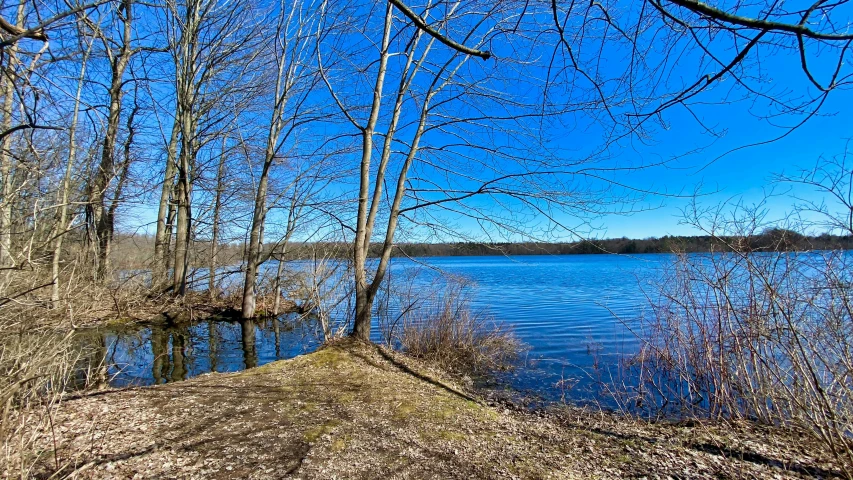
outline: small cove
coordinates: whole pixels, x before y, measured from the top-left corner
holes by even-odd
[[[582,255],[544,256],[436,257],[412,260],[395,258],[391,276],[405,277],[416,286],[435,288],[435,277],[448,275],[469,280],[469,302],[472,309],[512,328],[516,335],[529,346],[515,371],[499,375],[497,384],[550,401],[591,399],[602,376],[618,370],[621,358],[634,352],[638,344],[631,330],[648,308],[643,286],[657,277],[659,267],[672,259],[671,255]],[[233,372],[310,352],[322,343],[322,331],[317,321],[293,313],[278,317],[248,321],[214,318],[186,325],[154,324],[134,328],[106,327],[88,335],[107,360],[106,378],[111,386],[148,385],[182,380],[209,372]],[[379,324],[374,326],[374,340],[381,341]],[[394,316],[393,304],[387,314]]]

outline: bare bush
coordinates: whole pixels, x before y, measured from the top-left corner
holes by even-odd
[[[29,478],[37,468],[49,465],[57,471],[62,470],[65,466],[59,452],[44,449],[53,442],[54,418],[61,405],[64,392],[103,373],[103,356],[86,362],[92,371],[80,371],[81,360],[88,353],[72,341],[72,332],[61,335],[52,329],[34,328],[18,328],[10,322],[2,322],[0,326],[0,406],[0,441],[2,447],[0,472],[4,478]]]
[[[510,329],[487,316],[472,310],[463,284],[450,282],[445,289],[431,296],[411,297],[407,308],[401,309],[395,321],[381,328],[386,342],[399,348],[410,356],[424,360],[448,372],[463,375],[479,375],[512,368],[526,347]]]
[[[633,404],[646,410],[695,418],[740,419],[803,430],[824,444],[842,463],[847,463],[847,477],[853,476],[853,349],[850,342],[853,337],[853,257],[842,251],[783,252],[782,244],[755,249],[754,236],[764,228],[760,213],[741,210],[733,220],[724,220],[720,214],[694,213],[695,224],[719,239],[727,233],[726,251],[703,254],[680,254],[650,297],[655,313],[643,323],[641,351],[630,360],[630,371],[638,379],[630,393]],[[786,235],[778,235],[779,242],[783,242]]]

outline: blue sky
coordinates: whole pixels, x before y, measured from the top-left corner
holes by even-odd
[[[770,192],[785,193],[789,187],[770,184],[771,175],[811,166],[821,156],[830,157],[842,153],[853,130],[848,117],[853,108],[853,92],[838,89],[832,93],[821,113],[785,138],[766,145],[744,149],[719,157],[733,148],[776,137],[785,130],[760,118],[773,108],[750,99],[724,104],[733,82],[727,77],[696,99],[694,116],[678,105],[663,112],[664,127],[656,127],[642,144],[634,137],[611,147],[602,165],[649,163],[680,157],[666,166],[615,173],[614,180],[652,193],[642,202],[624,206],[645,211],[628,215],[605,215],[590,219],[595,229],[587,232],[593,237],[642,237],[699,233],[681,222],[680,210],[689,202],[680,196],[699,190],[701,204],[708,207],[725,202],[760,203]],[[330,67],[327,72],[340,97],[357,109],[369,100],[376,58],[375,39],[346,36],[342,42],[341,70]],[[521,63],[514,65],[510,59],[473,60],[466,71],[473,85],[480,81],[509,97],[534,101],[547,63],[547,51],[530,52],[530,58],[538,57],[538,71]],[[757,52],[760,74],[752,77],[753,85],[774,93],[815,94],[799,66],[799,57],[790,51],[768,47]],[[558,130],[547,132],[547,144],[569,159],[599,147],[605,126],[590,117],[566,120]],[[649,91],[657,95],[675,92],[718,67],[685,55],[662,83],[662,94],[654,84]],[[610,45],[611,50],[587,49],[577,57],[604,77],[618,79],[624,70],[624,46]],[[548,100],[567,105],[589,101],[591,89],[575,97],[573,86],[583,84],[584,79],[561,77],[563,89]],[[424,138],[435,146],[456,142],[454,134],[489,137],[488,130],[458,128],[453,132]],[[781,217],[794,206],[791,196],[778,195],[766,200],[770,218]],[[535,153],[535,146],[525,151],[524,135],[489,138],[498,148]],[[819,77],[834,60],[831,55],[817,55],[809,60]],[[503,173],[500,159],[483,160],[484,179]],[[450,216],[464,235],[477,236],[475,221]],[[141,207],[130,211],[140,224],[151,223],[155,214],[152,208]],[[651,42],[650,61],[666,63],[673,50],[659,49]],[[343,121],[328,125],[312,125],[317,131],[356,132]],[[722,40],[715,40],[711,47],[722,58],[731,58],[732,48]],[[430,180],[441,178],[443,170],[417,166],[414,171]],[[395,78],[389,79],[383,108],[391,108]],[[716,140],[699,126],[697,119],[723,133]],[[381,11],[364,12],[367,23],[381,22]],[[411,133],[403,128],[396,148],[402,150]],[[789,116],[774,120],[789,126],[803,117]],[[457,162],[453,151],[442,166],[452,170]],[[814,198],[814,192],[799,189],[793,193],[802,198]],[[364,66],[364,75],[353,75],[350,63]],[[476,170],[480,165],[476,158],[459,167]],[[472,188],[465,180],[450,180],[451,186]],[[340,190],[354,189],[354,183],[343,178]],[[334,65],[335,55],[324,51],[326,65]],[[510,172],[525,164],[508,161],[505,166]],[[469,105],[459,104],[446,111],[455,114]],[[381,133],[387,124],[387,111],[376,130]],[[487,104],[483,111],[501,111],[500,105]],[[500,69],[518,68],[517,74],[502,72],[492,77]],[[476,149],[460,150],[461,154],[477,155]],[[490,45],[499,56],[502,52],[499,43]],[[412,115],[406,112],[403,120],[411,125]],[[630,106],[620,108],[619,115],[630,111]],[[378,24],[368,31],[382,33]],[[356,153],[347,162],[357,165]],[[464,30],[464,22],[452,25]],[[674,39],[677,46],[685,40]],[[437,57],[446,59],[447,51]]]
[[[660,191],[677,192],[683,189],[687,192],[697,189],[704,194],[699,203],[707,206],[741,201],[752,204],[766,200],[770,218],[780,218],[790,211],[796,202],[792,196],[817,200],[823,198],[813,189],[772,182],[774,174],[795,172],[799,169],[811,167],[820,156],[830,157],[843,153],[847,145],[847,139],[853,137],[853,123],[849,114],[853,111],[853,100],[848,92],[838,92],[834,102],[841,112],[835,116],[814,118],[789,136],[769,144],[736,151],[717,160],[718,152],[748,143],[758,136],[779,134],[778,130],[748,118],[720,114],[717,119],[730,125],[730,131],[715,148],[681,162],[680,168],[661,169],[638,174],[647,185]],[[686,200],[661,196],[662,207],[630,215],[610,215],[600,221],[603,236],[641,238],[652,236],[696,234],[696,230],[690,226],[681,224],[682,218],[681,210],[690,203]],[[681,141],[686,144],[706,140],[700,135],[684,135]]]
[[[824,198],[811,188],[773,183],[773,174],[794,173],[799,169],[812,167],[821,156],[830,157],[841,154],[848,148],[848,139],[853,138],[853,94],[847,90],[834,93],[824,112],[832,115],[815,117],[785,138],[768,144],[739,150],[717,159],[722,152],[765,138],[774,138],[782,133],[779,129],[733,108],[722,110],[706,119],[726,125],[729,131],[712,147],[679,163],[680,168],[660,169],[639,174],[648,185],[661,191],[676,192],[683,188],[687,192],[697,188],[706,195],[699,200],[702,205],[711,206],[725,202],[753,204],[765,200],[769,219],[782,218],[798,201],[792,197],[820,200]],[[603,236],[641,238],[666,235],[686,235],[698,233],[693,227],[681,224],[682,217],[681,210],[690,203],[686,200],[661,196],[663,207],[631,215],[608,216],[600,221]],[[708,139],[699,133],[686,134],[674,127],[673,135],[663,134],[660,148],[662,152],[701,144]]]
[[[642,144],[634,136],[611,146],[606,164],[645,164],[674,159],[666,166],[614,174],[614,180],[643,190],[659,193],[646,196],[645,201],[624,207],[647,211],[626,215],[608,215],[591,219],[590,237],[642,237],[701,233],[683,223],[681,211],[690,201],[677,196],[700,192],[700,206],[711,207],[722,203],[765,204],[768,222],[783,218],[794,206],[793,194],[800,198],[821,200],[813,190],[771,183],[772,175],[811,167],[821,157],[831,157],[843,153],[853,132],[850,114],[853,109],[853,92],[842,87],[832,92],[818,115],[782,139],[764,145],[730,151],[743,146],[776,138],[804,119],[802,114],[777,115],[779,106],[746,94],[728,75],[692,101],[693,114],[676,105],[663,112],[662,119],[666,126],[655,128]],[[797,49],[778,47],[791,41],[777,39],[775,45],[758,45],[744,62],[744,70],[734,69],[753,89],[778,99],[790,100],[818,95],[801,68]],[[679,60],[660,85],[651,80],[648,92],[666,97],[707,74],[714,74],[721,68],[706,58],[700,61],[695,51]],[[585,54],[575,53],[578,59],[603,79],[605,92],[610,93],[608,79],[617,79],[624,74],[625,46],[609,45],[604,50],[587,49]],[[575,149],[565,152],[566,159],[597,148],[608,125],[598,124],[588,116],[572,126],[569,120],[563,132],[553,133],[555,139],[564,136],[563,143]],[[809,64],[815,77],[824,82],[839,60],[830,49],[818,50],[809,44]],[[568,93],[558,94],[553,101],[582,102],[590,97],[574,95],[573,86],[585,83],[583,77],[564,78]],[[720,59],[731,59],[735,50],[721,33],[708,46]],[[651,63],[668,61],[673,50],[653,47],[649,56]],[[518,95],[520,87],[508,82],[508,95]],[[630,113],[631,105],[616,107],[616,115]],[[701,127],[699,122],[721,134],[716,139]],[[477,229],[473,222],[460,221],[464,228]],[[690,44],[682,38],[674,40],[676,45]],[[645,79],[639,78],[640,89]],[[850,73],[846,65],[842,73]]]

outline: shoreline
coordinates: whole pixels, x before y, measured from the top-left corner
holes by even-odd
[[[43,446],[42,471],[48,475],[55,454],[64,473],[93,478],[158,476],[189,478],[345,478],[600,478],[679,475],[694,478],[713,478],[721,475],[790,478],[842,475],[829,456],[793,433],[750,424],[652,423],[613,414],[568,407],[530,412],[496,402],[487,402],[469,393],[424,364],[372,344],[340,339],[311,353],[235,373],[215,373],[158,386],[96,392],[66,399],[55,419],[57,437]]]

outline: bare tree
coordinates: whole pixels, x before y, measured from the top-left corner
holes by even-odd
[[[33,83],[35,71],[39,68],[42,57],[48,48],[47,36],[42,28],[30,29],[25,27],[30,8],[27,2],[22,0],[15,7],[16,25],[6,22],[1,26],[5,35],[0,43],[0,56],[2,67],[0,86],[2,90],[2,117],[0,121],[0,189],[0,267],[19,268],[30,260],[36,229],[27,228],[31,234],[27,240],[23,226],[25,222],[23,218],[37,209],[29,209],[17,219],[13,214],[16,206],[20,207],[23,203],[21,195],[25,188],[33,186],[32,179],[38,179],[38,175],[32,176],[40,169],[27,165],[23,159],[24,155],[35,158],[37,163],[41,160],[40,153],[35,147],[34,131],[54,130],[58,128],[39,122],[39,92]],[[25,38],[40,42],[39,50],[20,49],[19,41]],[[16,249],[15,238],[20,233],[18,243],[19,251],[17,256],[13,254]],[[22,147],[26,153],[22,156],[15,151]]]
[[[508,201],[554,220],[555,216],[548,208],[572,209],[584,204],[588,210],[595,210],[595,200],[579,188],[548,179],[586,166],[587,158],[569,164],[554,156],[537,152],[539,146],[548,151],[536,129],[566,110],[558,106],[544,113],[536,101],[493,90],[496,85],[507,83],[527,59],[510,62],[506,78],[500,71],[481,64],[471,65],[470,58],[490,58],[482,46],[499,34],[512,11],[499,8],[483,11],[456,1],[447,5],[426,5],[426,14],[417,17],[409,8],[403,9],[404,22],[395,19],[395,5],[386,4],[382,18],[382,40],[377,42],[379,58],[371,72],[373,91],[363,94],[367,106],[356,103],[362,93],[334,85],[334,73],[323,67],[323,79],[341,112],[360,133],[361,151],[353,250],[355,297],[354,337],[369,340],[374,299],[385,278],[401,217],[428,230],[442,227],[443,222],[415,216],[428,208],[468,216],[483,224],[492,224],[505,231],[523,232],[522,220],[503,217],[468,202],[479,196],[490,196],[498,205]],[[382,223],[377,263],[371,265],[368,259],[376,225]],[[395,85],[390,106],[384,107],[386,81]],[[423,26],[427,14],[433,16],[441,31]],[[414,167],[422,170],[414,179],[409,175]],[[391,180],[388,195],[383,192],[388,176]],[[382,134],[382,144],[374,144],[374,136]],[[356,112],[367,112],[364,119],[358,121]],[[373,154],[378,151],[378,164],[372,165]],[[464,39],[465,47],[450,38]]]
[[[60,301],[60,281],[59,276],[63,242],[73,220],[69,222],[69,204],[72,185],[71,184],[73,170],[77,164],[78,139],[77,137],[80,108],[88,61],[92,46],[92,42],[88,42],[81,60],[80,69],[68,133],[68,155],[61,183],[57,193],[57,203],[58,207],[53,235],[52,272],[51,271],[52,281],[51,301],[56,308]]]
[[[272,104],[268,134],[254,201],[254,209],[245,260],[246,264],[242,303],[242,318],[253,318],[255,311],[255,290],[258,268],[261,264],[262,230],[268,212],[267,201],[269,178],[275,162],[281,162],[282,149],[286,146],[297,129],[318,117],[318,107],[310,102],[314,88],[319,80],[314,62],[318,31],[320,8],[312,2],[281,2],[278,8],[276,25],[272,48],[274,75],[274,91],[270,99]],[[296,171],[296,178],[302,176]],[[291,234],[286,234],[287,240]]]
[[[99,281],[103,281],[108,271],[110,246],[114,232],[114,218],[110,213],[106,198],[108,188],[113,182],[116,190],[121,190],[123,181],[126,177],[117,171],[116,147],[121,119],[125,84],[125,72],[131,61],[131,57],[138,50],[133,47],[133,0],[125,0],[116,6],[114,15],[119,25],[120,34],[116,40],[103,31],[100,25],[92,23],[90,27],[95,35],[100,39],[110,66],[110,77],[107,93],[107,115],[100,161],[89,191],[89,204],[87,208],[87,218],[95,256],[95,278]],[[126,173],[127,168],[121,170]]]
[[[646,415],[663,416],[676,412],[681,416],[746,419],[770,425],[782,425],[797,428],[821,442],[839,461],[847,478],[853,477],[853,445],[849,441],[853,426],[853,376],[853,352],[850,348],[851,324],[850,256],[842,251],[790,251],[790,237],[804,233],[809,226],[799,211],[779,220],[767,215],[766,205],[747,206],[741,204],[704,208],[695,203],[685,210],[685,221],[714,239],[715,248],[708,254],[678,254],[646,293],[654,312],[636,330],[642,346],[627,364],[630,377],[624,384],[631,386],[617,395],[623,405],[633,405]],[[850,190],[835,182],[832,176],[818,176],[816,183],[808,183],[820,192],[851,202]],[[828,209],[834,219],[847,217],[846,207]]]
[[[222,117],[216,117],[216,111],[228,111],[228,105],[221,105],[230,95],[247,88],[250,78],[246,67],[258,53],[252,44],[256,39],[257,24],[253,23],[250,4],[222,4],[214,0],[189,0],[185,3],[169,2],[171,53],[176,66],[175,81],[175,121],[177,125],[180,151],[176,153],[174,199],[176,206],[174,255],[172,264],[174,293],[181,295],[186,292],[192,230],[192,206],[193,186],[196,174],[196,158],[201,148],[215,136],[208,132],[211,126],[216,125]],[[170,180],[169,176],[172,172],[167,165],[164,189]],[[158,222],[158,231],[162,225]]]
[[[166,282],[166,273],[168,264],[169,250],[172,235],[171,228],[174,216],[174,206],[171,200],[174,195],[175,178],[177,171],[177,154],[180,126],[178,122],[174,121],[170,136],[166,146],[166,155],[164,177],[159,198],[154,245],[154,251],[152,271],[152,285],[156,288],[162,287]]]
[[[220,228],[221,220],[222,200],[226,181],[227,137],[223,136],[220,156],[217,169],[212,222],[211,245],[209,263],[208,293],[212,300],[218,294],[216,269],[218,268],[217,257],[220,239]]]
[[[475,2],[440,4],[425,2],[416,6],[393,0],[359,18],[329,6],[325,18],[334,28],[319,51],[322,65],[332,58],[364,59],[356,71],[367,72],[358,85],[371,84],[370,91],[339,82],[343,72],[327,65],[322,68],[324,83],[342,113],[358,132],[362,148],[354,228],[355,337],[369,339],[373,299],[385,275],[401,221],[439,238],[462,235],[450,219],[465,217],[482,227],[481,238],[496,235],[514,239],[547,237],[555,232],[582,237],[587,219],[608,211],[633,212],[637,199],[656,194],[617,178],[616,174],[663,165],[673,160],[619,164],[612,155],[624,139],[651,139],[657,127],[668,127],[663,116],[671,107],[685,108],[711,138],[725,133],[706,124],[700,111],[709,104],[730,105],[742,100],[762,103],[761,118],[793,118],[796,123],[779,131],[781,138],[818,113],[831,92],[848,82],[843,60],[848,53],[849,34],[830,17],[845,15],[833,4],[823,2],[797,12],[769,3],[761,14],[749,7],[736,7],[735,14],[697,2],[647,2],[624,9],[614,3],[595,4],[508,2],[495,5]],[[759,54],[770,48],[783,48],[802,66],[809,84],[785,92],[766,85]],[[819,42],[834,55],[827,82],[814,82],[814,71],[808,67],[809,41]],[[584,137],[584,146],[567,156],[552,131]],[[682,79],[685,66],[699,69],[698,81],[685,85]],[[376,263],[367,260],[375,233],[380,233]],[[364,44],[341,40],[349,34],[356,32],[372,39]],[[734,88],[727,92],[714,88],[723,78],[734,78]],[[511,82],[525,86],[528,95],[502,89]],[[513,53],[492,67],[496,49]],[[383,195],[387,173],[397,178],[387,195]],[[768,20],[771,16],[798,18],[793,24]],[[385,93],[389,82],[400,82],[396,93]],[[524,53],[549,51],[547,58]],[[821,23],[819,30],[808,23],[814,18]],[[380,217],[382,230],[373,232]],[[721,52],[734,52],[727,61]]]
[[[2,108],[2,123],[0,127],[3,135],[0,139],[0,176],[2,176],[2,202],[0,206],[0,266],[13,266],[12,249],[12,201],[11,197],[13,193],[12,160],[10,149],[11,136],[7,133],[13,129],[13,118],[16,99],[15,84],[17,80],[18,48],[17,44],[13,44],[4,50],[6,58],[3,65],[2,86],[3,101]],[[22,0],[18,4],[16,25],[12,31],[19,32],[23,30],[25,7],[26,3]]]
[[[815,227],[827,232],[845,235],[853,235],[853,189],[853,165],[851,165],[849,143],[843,153],[829,158],[820,158],[811,168],[803,169],[793,174],[780,174],[775,176],[775,181],[779,183],[803,187],[819,193],[818,200],[795,197],[798,201],[797,212],[802,217],[801,222],[807,226]]]

